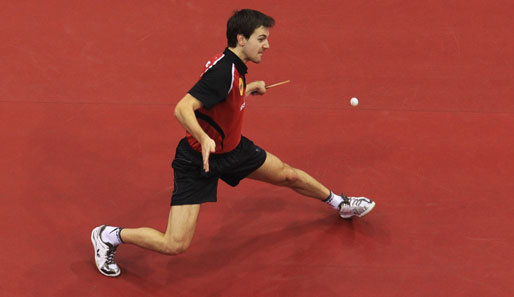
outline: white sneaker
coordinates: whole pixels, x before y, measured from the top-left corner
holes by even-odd
[[[94,248],[95,256],[95,262],[98,269],[102,274],[106,276],[113,277],[120,275],[120,269],[114,261],[114,257],[116,253],[117,246],[104,242],[101,238],[101,234],[106,226],[102,225],[92,230],[91,236],[91,240]]]
[[[343,201],[339,207],[339,211],[341,218],[348,219],[354,216],[362,217],[369,213],[375,206],[375,202],[365,197],[347,197],[343,194],[341,194]]]

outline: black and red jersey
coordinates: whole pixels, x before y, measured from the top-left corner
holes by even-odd
[[[194,112],[201,127],[216,143],[216,149],[215,153],[225,153],[233,150],[239,144],[241,137],[242,123],[245,105],[245,90],[246,86],[245,75],[247,72],[247,66],[237,55],[227,48],[223,53],[216,56],[207,63],[199,81],[193,87],[188,93],[203,103],[203,107]],[[187,139],[192,148],[201,152],[201,145],[190,133],[186,132]]]

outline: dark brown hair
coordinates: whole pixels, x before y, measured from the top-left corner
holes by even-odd
[[[234,13],[229,19],[227,23],[227,31],[226,31],[228,46],[231,47],[236,47],[237,43],[237,35],[242,34],[245,38],[249,39],[252,33],[258,28],[262,26],[269,28],[273,27],[275,23],[273,18],[262,13],[258,11],[249,9],[241,9],[243,10],[235,11]]]

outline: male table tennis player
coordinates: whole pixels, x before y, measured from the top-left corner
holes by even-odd
[[[217,201],[217,186],[219,178],[234,188],[244,177],[290,188],[304,196],[314,198],[327,203],[336,209],[341,217],[346,219],[355,216],[362,217],[371,211],[376,204],[366,197],[350,197],[335,194],[304,171],[294,168],[283,162],[277,157],[254,144],[251,140],[241,135],[242,121],[245,109],[245,97],[253,94],[264,95],[267,87],[263,81],[256,81],[246,84],[247,62],[260,63],[263,53],[269,49],[269,30],[275,24],[274,19],[258,11],[243,9],[234,13],[229,19],[227,25],[228,48],[208,62],[200,79],[175,107],[175,116],[186,131],[186,137],[178,144],[172,166],[174,170],[174,190],[172,196],[167,228],[165,233],[149,228],[124,228],[102,225],[93,230],[91,236],[95,254],[95,260],[98,270],[106,276],[119,276],[120,270],[114,259],[118,245],[128,243],[165,254],[176,255],[187,250],[193,237],[201,203]]]

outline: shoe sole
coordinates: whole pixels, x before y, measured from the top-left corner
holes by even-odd
[[[96,266],[98,271],[103,275],[109,277],[114,277],[119,276],[121,272],[120,272],[116,274],[107,274],[101,270],[97,263],[96,258],[97,244],[95,238],[95,231],[99,230],[102,227],[97,227],[95,228],[94,228],[91,234],[91,241],[94,248],[94,252],[95,266]]]

